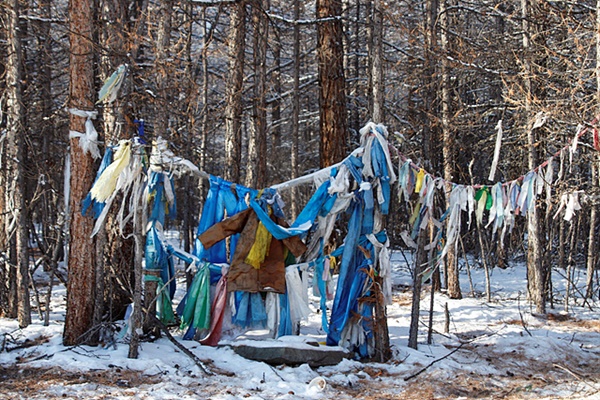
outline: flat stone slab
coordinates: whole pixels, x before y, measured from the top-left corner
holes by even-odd
[[[294,365],[307,364],[311,367],[316,367],[332,365],[336,365],[344,359],[350,357],[350,353],[338,346],[327,346],[319,344],[316,340],[309,339],[296,336],[287,336],[277,339],[259,340],[243,340],[231,344],[235,353],[245,358],[257,361],[261,361],[271,365]]]

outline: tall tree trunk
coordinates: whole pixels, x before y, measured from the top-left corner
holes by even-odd
[[[320,93],[319,97],[320,113],[320,163],[322,168],[340,161],[346,156],[348,134],[345,87],[343,39],[343,30],[341,18],[342,10],[342,0],[316,0],[317,19],[327,19],[318,23],[317,28],[317,47],[318,69]]]
[[[422,279],[421,272],[422,274],[424,264],[426,263],[425,254],[423,242],[425,231],[420,229],[417,240],[417,247],[414,262],[412,295],[411,318],[409,329],[408,347],[416,350],[418,347],[418,331],[420,312],[420,300],[422,285]]]
[[[168,61],[171,30],[171,15],[173,12],[173,0],[161,0],[158,12],[158,25],[156,45],[156,77],[158,93],[158,101],[156,113],[155,130],[156,136],[168,137],[169,121],[169,109],[168,105],[170,100],[168,90]]]
[[[369,50],[368,48],[370,69],[369,78],[370,85],[369,101],[372,121],[376,123],[384,123],[384,92],[383,47],[383,31],[384,31],[382,10],[380,0],[373,0],[371,6],[371,10],[369,29]]]
[[[594,289],[594,275],[597,257],[595,234],[597,221],[597,205],[593,204],[590,210],[588,239],[587,260],[586,298],[590,299],[593,297]],[[592,168],[592,185],[598,188],[598,161],[592,161],[591,170]]]
[[[424,63],[423,72],[421,76],[422,82],[422,88],[417,90],[422,93],[423,101],[423,105],[420,111],[419,121],[423,128],[423,150],[425,157],[424,163],[426,168],[433,170],[437,170],[438,148],[438,129],[439,122],[432,118],[433,115],[437,115],[436,106],[437,88],[434,82],[435,71],[437,38],[438,12],[438,0],[427,0],[425,6],[424,41]],[[447,273],[444,273],[444,279],[447,280]],[[446,282],[443,286],[447,287]]]
[[[173,9],[173,0],[162,0],[157,14],[158,24],[156,50],[156,75],[158,94],[158,99],[155,126],[155,136],[169,137],[169,109],[168,105],[170,100],[167,87],[168,85],[168,63],[171,28],[171,16]],[[156,303],[155,299],[157,291],[157,282],[153,280],[144,281],[144,297],[147,316],[144,320],[144,330],[147,332],[151,331],[158,336],[161,332],[154,324],[154,318],[149,316],[155,316],[156,312]],[[135,249],[135,260],[138,257],[137,252],[140,247],[138,241],[142,239],[136,231],[134,235]],[[137,354],[133,355],[131,348],[129,358],[136,358]],[[138,262],[133,262],[136,267]]]
[[[51,173],[52,154],[50,150],[50,144],[56,139],[55,134],[56,134],[52,116],[53,116],[52,81],[52,71],[51,66],[53,61],[52,56],[51,21],[52,16],[51,1],[48,0],[41,3],[42,17],[46,21],[40,21],[39,26],[40,31],[39,40],[40,41],[39,50],[41,56],[40,79],[40,87],[42,99],[42,106],[41,115],[43,123],[40,130],[41,144],[42,173],[46,175],[48,183],[55,181]],[[44,195],[42,210],[42,229],[43,239],[48,249],[57,244],[61,241],[60,233],[55,230],[57,217],[58,196],[51,194],[53,192],[49,191],[49,193]],[[55,235],[55,244],[50,242],[52,235]]]
[[[267,156],[267,129],[266,125],[267,121],[266,104],[266,59],[268,28],[268,21],[265,13],[269,10],[269,0],[254,0],[252,7],[252,15],[254,40],[253,47],[254,91],[253,106],[252,127],[248,147],[248,158],[246,172],[246,186],[261,188],[266,187],[267,181]]]
[[[300,28],[298,24],[295,24],[293,30],[293,77],[292,75],[293,85],[291,128],[292,141],[291,154],[291,179],[296,179],[299,175],[299,137],[300,93],[299,88],[300,66]],[[292,187],[291,213],[295,217],[299,214],[298,197],[298,191],[296,187]],[[294,18],[297,22],[300,17],[300,0],[294,0]]]
[[[351,124],[350,129],[352,133],[352,140],[358,142],[359,131],[361,122],[360,111],[359,95],[361,87],[360,82],[360,64],[361,52],[360,41],[361,33],[360,35],[361,19],[361,0],[355,0],[355,14],[353,28],[354,32],[353,54],[354,52],[353,61],[353,75],[352,94],[354,98],[353,104],[351,108]]]
[[[542,247],[540,233],[540,219],[538,213],[538,208],[535,204],[527,213],[528,251],[528,291],[530,299],[535,304],[537,313],[546,314],[546,294],[541,251]],[[521,0],[522,12],[523,36],[523,47],[524,53],[523,60],[525,96],[525,105],[524,110],[526,118],[527,141],[528,151],[528,166],[529,170],[533,170],[537,166],[536,139],[535,131],[532,127],[534,122],[531,118],[532,108],[532,96],[533,98],[531,76],[532,72],[531,57],[531,45],[530,41],[531,29],[529,22],[529,0]]]
[[[91,238],[94,222],[92,218],[81,216],[81,201],[90,189],[94,180],[95,168],[92,156],[88,153],[84,153],[79,145],[79,138],[71,138],[70,143],[70,160],[71,167],[70,178],[70,225],[67,296],[67,307],[63,337],[64,345],[69,346],[85,342],[87,333],[92,327],[93,308],[96,295],[95,286],[95,258],[88,255],[95,253],[95,241]],[[69,7],[70,51],[70,107],[81,110],[88,111],[93,108],[95,95],[93,65],[94,58],[93,37],[94,13],[95,8],[93,0],[70,1]],[[85,118],[70,114],[70,130],[78,132],[85,132]]]
[[[8,153],[7,162],[8,176],[11,182],[12,202],[10,209],[16,225],[17,284],[18,292],[18,316],[19,326],[23,328],[31,324],[31,317],[29,289],[29,256],[28,252],[29,232],[25,174],[25,138],[26,132],[24,124],[25,110],[22,97],[22,55],[19,22],[19,0],[11,0],[9,9],[7,7],[8,53],[6,64],[7,115],[7,128],[6,135]]]
[[[273,32],[274,39],[272,44],[273,62],[272,82],[275,99],[272,101],[271,110],[271,125],[270,134],[272,145],[272,151],[274,155],[278,155],[281,146],[282,132],[282,127],[283,123],[281,115],[282,105],[282,100],[280,97],[282,93],[281,66],[281,54],[282,46],[280,28],[274,27]],[[283,156],[279,160],[283,161]]]
[[[199,166],[200,170],[205,171],[207,162],[207,149],[208,133],[210,121],[209,116],[209,86],[208,49],[211,39],[210,34],[214,31],[208,28],[209,23],[207,20],[206,8],[202,8],[202,27],[203,41],[201,69],[202,79],[201,94],[200,98],[202,102],[202,109],[201,113],[202,117],[201,125],[200,138]],[[205,184],[204,180],[200,180],[198,187],[198,191],[201,199],[201,206],[198,208],[201,215],[203,208],[203,203],[205,192]],[[186,270],[186,277],[187,287],[189,288],[193,279],[193,275],[190,270]]]
[[[6,142],[2,141],[0,144],[0,247],[3,256],[0,262],[0,317],[15,318],[17,314],[9,315],[9,290],[10,282],[9,277],[11,265],[8,261],[10,242],[8,234],[8,230],[10,222],[10,218],[8,218],[7,199],[9,191],[7,185],[6,156],[7,155]],[[0,29],[0,41],[6,43],[9,32],[5,29]],[[7,50],[6,46],[0,46],[0,58],[7,59]],[[6,80],[0,78],[0,92],[5,92],[6,88]],[[4,19],[5,11],[1,9],[0,14]],[[2,69],[2,65],[0,65],[0,70]]]
[[[187,101],[187,117],[188,133],[185,138],[185,157],[193,161],[193,144],[195,131],[197,133],[197,119],[196,121],[197,109],[195,99],[192,93],[198,93],[199,89],[196,80],[195,66],[192,60],[192,50],[194,26],[194,12],[192,3],[186,3],[185,10],[186,39],[185,44],[185,73],[186,79],[190,86]],[[183,223],[183,229],[184,251],[191,253],[193,240],[194,228],[194,204],[196,201],[196,192],[192,185],[195,178],[185,174],[181,182],[182,187],[190,189],[183,192],[182,211],[184,216]],[[185,263],[186,279],[186,288],[188,288],[192,281],[192,277],[188,270],[189,264]],[[197,97],[202,99],[202,95]]]
[[[446,55],[450,52],[449,33],[450,25],[446,0],[441,0],[439,4],[440,38],[442,54],[441,59],[441,122],[443,149],[443,168],[444,180],[447,182],[452,182],[454,177],[454,168],[456,161],[454,152],[455,142],[450,122],[451,114],[451,98],[450,93],[451,87],[449,65]],[[451,246],[446,256],[447,281],[447,285],[448,296],[453,299],[462,299],[462,294],[460,286],[456,247]],[[446,206],[450,208],[449,195],[452,189],[448,184],[445,189],[447,194]],[[447,223],[447,230],[452,229]]]
[[[12,303],[10,295],[12,282],[10,278],[12,266],[12,264],[9,260],[10,254],[10,241],[9,231],[11,219],[9,217],[7,196],[10,191],[8,187],[8,175],[5,161],[7,156],[6,141],[0,142],[0,249],[2,249],[2,260],[0,264],[0,317],[12,318],[16,318],[16,307],[13,311],[11,307]],[[1,37],[5,36],[0,32]]]
[[[232,4],[230,20],[229,47],[229,68],[226,86],[226,104],[225,117],[226,121],[225,144],[225,179],[234,182],[239,182],[240,178],[240,173],[242,138],[241,124],[242,118],[242,97],[244,69],[246,4],[246,0],[243,0],[233,5]]]
[[[586,291],[586,298],[592,298],[594,289],[594,274],[596,266],[596,246],[595,233],[597,218],[597,205],[595,204],[591,207],[590,214],[590,224],[588,244],[587,274]],[[597,106],[600,110],[600,0],[597,0],[596,7],[596,67],[595,69],[597,86],[596,99]],[[600,154],[596,156],[596,160],[592,161],[592,186],[598,188],[600,185],[599,176],[600,178]]]
[[[94,304],[94,315],[93,322],[95,326],[100,325],[108,310],[108,314],[112,314],[112,310],[122,307],[123,297],[115,295],[122,292],[108,286],[115,283],[115,280],[109,280],[107,272],[110,266],[107,262],[117,260],[112,266],[119,276],[127,276],[126,272],[118,269],[124,265],[131,266],[131,260],[123,260],[119,257],[123,252],[116,253],[109,258],[110,248],[122,248],[122,242],[128,239],[124,239],[114,230],[110,230],[111,222],[116,211],[111,210],[107,222],[96,235],[96,300]],[[99,29],[99,40],[104,48],[113,50],[109,53],[103,53],[100,58],[101,80],[107,79],[120,64],[125,61],[114,54],[126,54],[123,38],[125,15],[121,14],[123,7],[119,7],[119,2],[111,1],[100,1],[99,6],[100,20],[104,22]],[[111,103],[106,100],[103,104],[104,139],[107,146],[115,143],[119,139],[129,137],[126,132],[120,132],[125,125],[121,103],[118,99]],[[126,304],[130,304],[130,299],[126,298]]]
[[[141,214],[143,207],[140,201],[136,206],[135,211],[136,215],[133,229],[133,233],[135,245],[134,268],[134,280],[135,282],[133,290],[133,309],[131,317],[131,323],[132,331],[128,355],[128,358],[137,359],[139,352],[139,339],[140,341],[139,329],[142,324],[142,300],[143,274],[144,228],[141,224],[142,218]],[[146,292],[146,303],[153,302],[156,291],[149,296]],[[150,319],[154,320],[155,314],[148,314],[151,315]],[[147,325],[155,324],[153,321]]]

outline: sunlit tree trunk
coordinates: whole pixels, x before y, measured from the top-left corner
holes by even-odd
[[[266,93],[266,59],[268,28],[268,21],[265,13],[269,8],[269,0],[254,0],[252,7],[252,16],[254,40],[253,46],[254,92],[253,104],[252,127],[249,139],[248,152],[248,159],[246,171],[246,186],[261,188],[266,187],[267,175],[267,132]]]
[[[244,72],[244,68],[246,4],[245,0],[243,0],[231,6],[229,41],[229,69],[226,84],[226,97],[225,122],[226,126],[225,137],[225,179],[234,182],[238,182],[240,178],[240,173],[242,138],[242,96]]]
[[[81,216],[81,201],[90,189],[96,172],[92,156],[83,152],[79,145],[79,138],[72,138],[70,142],[71,173],[70,186],[70,227],[68,268],[67,307],[63,337],[64,344],[68,346],[85,342],[93,321],[93,308],[96,296],[95,285],[95,259],[89,255],[95,253],[95,241],[91,238],[94,222],[92,218]],[[70,82],[70,107],[81,110],[88,111],[93,110],[95,98],[93,64],[94,58],[93,33],[95,5],[92,0],[70,1],[69,12],[70,64],[69,68]],[[70,131],[85,132],[85,118],[70,114]]]
[[[342,11],[342,0],[316,0],[317,19],[328,19],[317,24],[317,50],[320,96],[319,94],[320,117],[320,159],[321,167],[325,167],[340,161],[346,156],[348,135],[345,87],[343,40],[343,28],[341,19]]]

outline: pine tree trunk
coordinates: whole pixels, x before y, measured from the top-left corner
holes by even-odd
[[[67,296],[67,307],[63,337],[63,345],[70,346],[85,342],[92,325],[93,309],[96,295],[95,284],[95,258],[88,255],[95,253],[95,241],[91,238],[94,222],[92,218],[81,216],[81,201],[91,188],[95,173],[95,166],[91,154],[83,152],[79,145],[79,138],[72,138],[70,142],[71,173],[70,186],[70,225]],[[70,43],[70,107],[81,110],[88,111],[93,108],[95,95],[94,86],[93,61],[94,50],[93,46],[94,4],[92,0],[70,1],[69,15]],[[70,114],[70,131],[85,132],[85,118]]]
[[[40,87],[42,99],[42,103],[41,118],[44,122],[40,128],[42,171],[47,179],[48,184],[54,181],[53,176],[50,174],[53,154],[50,149],[50,144],[56,140],[56,131],[52,121],[53,112],[52,85],[53,77],[51,68],[53,61],[52,55],[51,26],[50,22],[52,15],[51,0],[41,2],[42,17],[46,21],[40,21],[39,26],[40,32],[39,36],[40,68]],[[53,229],[57,224],[58,195],[48,193],[44,195],[43,204],[41,212],[42,216],[42,239],[46,244],[46,248],[49,249],[61,242],[60,233]],[[51,239],[55,239],[55,244],[51,244]]]
[[[167,88],[168,82],[168,52],[170,43],[171,25],[171,15],[173,12],[173,0],[161,0],[157,16],[158,20],[158,25],[156,45],[156,82],[158,91],[155,126],[155,136],[169,137],[168,133],[169,125],[169,105],[170,97]]]
[[[282,130],[283,121],[281,120],[282,101],[280,97],[282,95],[281,64],[281,52],[282,48],[281,33],[277,28],[273,28],[274,42],[272,43],[273,63],[272,82],[274,95],[277,97],[272,101],[271,110],[271,125],[270,132],[272,147],[272,152],[275,154],[280,154],[279,150],[281,146]],[[284,157],[279,159],[283,161]]]
[[[535,304],[537,313],[546,314],[546,294],[541,251],[542,247],[540,232],[540,224],[539,211],[536,203],[527,213],[528,251],[528,291],[530,299]],[[527,122],[526,128],[527,132],[528,160],[528,164],[529,170],[533,170],[537,166],[536,139],[535,131],[532,127],[531,115],[532,111],[531,103],[533,95],[531,77],[532,71],[530,55],[531,46],[530,39],[531,31],[529,23],[529,0],[522,0],[523,48],[524,52],[523,65],[524,70],[525,102],[524,110]]]
[[[346,156],[348,135],[345,86],[345,78],[343,65],[344,59],[342,22],[340,18],[342,13],[342,0],[317,0],[316,10],[318,19],[327,18],[335,18],[317,23],[317,46],[318,68],[320,95],[319,94],[320,122],[320,163],[322,168],[331,165],[340,161]]]
[[[6,135],[8,153],[7,162],[8,177],[10,181],[11,203],[10,209],[15,222],[16,236],[18,316],[19,326],[23,328],[31,324],[29,286],[29,256],[28,252],[29,230],[25,182],[25,137],[26,133],[24,123],[25,111],[22,96],[22,61],[21,42],[19,24],[19,0],[12,0],[7,10],[8,46],[8,56],[6,61],[7,125]]]
[[[8,234],[9,223],[8,212],[6,199],[7,193],[7,175],[5,158],[6,156],[6,146],[4,141],[0,145],[0,249],[2,249],[2,258],[0,262],[0,317],[13,318],[17,315],[10,315],[9,308],[9,294],[10,280],[9,280],[11,264],[7,259],[10,252],[10,242]]]
[[[246,2],[243,0],[233,5],[232,4],[230,20],[229,47],[229,68],[226,86],[226,93],[227,97],[226,101],[225,120],[226,127],[225,138],[225,179],[234,182],[239,182],[240,178],[240,173],[242,138],[241,124],[243,111],[242,106],[242,96],[244,72],[245,42],[245,36]]]
[[[268,0],[254,0],[252,7],[253,34],[254,38],[253,48],[254,92],[253,105],[252,128],[248,146],[248,159],[246,171],[246,186],[260,188],[266,187],[267,177],[267,129],[266,125],[267,121],[266,104],[266,59],[268,28],[268,23],[265,13],[268,12],[269,4]]]
[[[587,274],[586,291],[586,298],[592,299],[594,290],[594,275],[597,261],[596,254],[596,246],[595,233],[597,218],[597,204],[593,204],[590,211],[590,224],[588,244]],[[599,109],[600,107],[600,0],[597,0],[596,7],[596,78],[597,86],[596,101]],[[599,166],[600,168],[600,154],[592,163],[592,186],[598,188],[600,185],[599,179],[600,175]]]
[[[298,24],[295,24],[293,30],[293,56],[294,64],[292,76],[293,86],[291,126],[292,143],[291,152],[291,174],[290,179],[296,179],[299,175],[299,139],[300,135],[299,128],[300,102],[299,80],[300,74],[300,28]],[[298,190],[293,186],[291,198],[291,210],[292,216],[296,217],[299,213],[298,196]],[[294,19],[299,21],[300,15],[300,0],[294,0]]]
[[[408,347],[416,350],[418,347],[418,332],[420,312],[420,300],[422,284],[422,279],[421,274],[423,270],[423,266],[426,261],[425,258],[425,253],[423,243],[423,238],[425,234],[423,230],[421,230],[417,239],[417,247],[414,260],[413,281],[412,295],[411,318],[409,329]]]
[[[374,277],[373,294],[375,302],[374,307],[374,313],[373,317],[374,321],[374,329],[373,329],[375,348],[375,354],[373,358],[375,362],[387,362],[391,357],[389,334],[385,301],[382,289],[383,285],[383,278],[376,276]]]
[[[439,4],[440,34],[440,38],[442,51],[441,64],[441,120],[443,151],[443,168],[444,178],[446,182],[452,182],[454,179],[454,166],[456,162],[454,153],[455,141],[450,122],[451,114],[452,113],[450,92],[451,88],[449,65],[448,61],[445,55],[449,53],[450,49],[448,33],[450,26],[447,7],[446,0],[441,0]],[[446,264],[448,284],[447,288],[448,296],[453,299],[461,299],[462,295],[460,284],[456,250],[456,246],[451,246],[446,256]],[[447,198],[446,205],[450,206],[449,199],[449,195],[451,191],[451,187],[446,187]],[[448,224],[446,230],[452,229]]]
[[[170,101],[167,88],[168,74],[168,52],[170,43],[171,27],[171,16],[173,9],[173,0],[162,0],[158,12],[158,24],[156,50],[156,69],[157,89],[159,90],[155,125],[155,135],[169,138],[169,110],[168,103]],[[145,304],[147,316],[144,320],[144,329],[147,333],[152,330],[156,335],[160,335],[160,329],[154,326],[154,318],[149,316],[156,316],[156,302],[154,301],[157,291],[157,282],[153,280],[144,282]],[[139,240],[137,236],[136,228],[134,227],[135,254],[136,260],[138,256]],[[132,354],[130,349],[130,358],[136,358]],[[143,245],[140,250],[143,252]],[[137,260],[133,265],[137,265]]]
[[[597,207],[594,203],[590,210],[588,239],[587,260],[586,298],[590,299],[593,297],[594,289],[594,275],[596,264],[596,253],[597,255],[595,235],[597,220]],[[597,175],[598,175],[597,161],[593,161],[591,166],[592,172],[592,185],[597,187],[598,183]]]
[[[361,127],[361,118],[359,110],[359,103],[358,98],[361,90],[360,79],[361,49],[360,43],[361,33],[360,28],[362,23],[361,18],[361,0],[356,0],[355,5],[355,12],[353,28],[354,32],[353,33],[354,38],[353,49],[354,54],[353,59],[353,75],[352,73],[353,82],[351,90],[353,94],[353,102],[351,108],[351,113],[350,132],[352,132],[352,136],[351,140],[358,142],[359,138],[359,131]]]
[[[144,247],[144,228],[141,224],[142,218],[141,214],[143,207],[139,202],[136,206],[136,217],[133,219],[137,222],[133,228],[133,232],[135,245],[134,270],[133,307],[130,323],[132,330],[128,355],[128,358],[137,359],[139,352],[140,331],[142,326],[142,305],[143,269]],[[155,304],[154,299],[156,291],[149,294],[145,293],[147,303],[151,301]],[[146,322],[146,326],[154,326],[155,314],[149,314],[148,318],[152,322]],[[158,332],[159,327],[155,327]]]
[[[380,0],[374,0],[371,5],[371,20],[369,26],[369,51],[370,72],[369,76],[370,86],[370,95],[371,117],[373,122],[378,123],[384,123],[384,91],[383,48],[383,33],[384,29],[382,11]]]
[[[435,100],[438,96],[437,91],[437,86],[434,82],[434,77],[436,76],[435,65],[437,57],[436,52],[437,43],[438,11],[438,5],[437,0],[427,0],[425,4],[426,17],[424,31],[423,50],[425,59],[420,83],[421,89],[416,89],[417,93],[423,91],[423,105],[418,108],[419,114],[417,118],[421,123],[422,127],[423,145],[423,149],[425,168],[433,169],[437,169],[439,149],[438,144],[440,142],[439,133],[439,122],[434,119],[432,115],[435,111]],[[442,286],[447,288],[447,272],[445,268],[443,276],[444,280]]]

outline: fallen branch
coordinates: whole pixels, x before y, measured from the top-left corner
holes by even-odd
[[[153,321],[162,331],[169,340],[180,350],[186,355],[207,375],[215,375],[215,373],[211,371],[204,365],[207,361],[201,359],[194,354],[187,348],[173,337],[169,331],[167,326],[164,324],[153,315],[150,315]],[[227,376],[231,376],[235,375],[231,372],[220,369],[213,367],[213,370],[217,370],[219,374]]]
[[[463,343],[462,343],[456,348],[452,351],[446,355],[440,358],[433,361],[429,364],[417,372],[409,376],[404,378],[404,381],[407,381],[418,376],[429,368],[436,363],[445,359],[449,357],[460,349],[461,349],[464,344],[469,343],[467,342]]]
[[[571,375],[578,380],[583,383],[595,390],[593,394],[600,392],[600,390],[586,381],[578,375],[569,369],[559,364],[553,364],[554,367],[562,370],[566,372]]]

